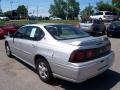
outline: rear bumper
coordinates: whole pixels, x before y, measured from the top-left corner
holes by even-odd
[[[78,64],[71,63],[69,66],[65,67],[61,67],[59,66],[60,67],[58,68],[62,70],[61,75],[54,74],[56,75],[56,76],[66,80],[69,81],[73,82],[78,83],[82,82],[96,76],[102,73],[112,66],[114,59],[114,54],[115,53],[111,52],[109,54],[103,57],[87,62]]]
[[[103,16],[102,20],[105,21],[111,21],[115,18],[104,18]]]
[[[108,34],[112,35],[116,36],[114,35],[119,35],[120,37],[120,31],[107,31]]]

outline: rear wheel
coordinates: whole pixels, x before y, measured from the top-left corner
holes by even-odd
[[[44,58],[38,58],[36,64],[38,74],[41,80],[45,82],[49,83],[52,78],[53,74],[52,76],[52,72],[48,63]]]
[[[102,21],[102,18],[99,18],[100,21]]]
[[[102,35],[105,35],[107,33],[104,31],[102,31]]]
[[[110,35],[111,34],[107,33],[107,37],[110,37]]]
[[[8,43],[6,43],[5,46],[6,53],[8,57],[12,57],[12,54]]]

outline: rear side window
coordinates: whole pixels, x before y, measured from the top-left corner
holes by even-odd
[[[38,27],[34,27],[30,26],[30,28],[29,26],[26,32],[26,39],[30,40],[34,40],[37,41],[43,38],[44,34],[44,32]]]
[[[112,15],[112,13],[110,12],[105,12],[105,15]]]
[[[103,15],[103,12],[98,12],[93,15]]]

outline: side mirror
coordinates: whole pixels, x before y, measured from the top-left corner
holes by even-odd
[[[16,35],[13,33],[8,32],[8,36],[12,38]]]

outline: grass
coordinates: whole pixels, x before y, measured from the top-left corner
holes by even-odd
[[[13,20],[9,21],[0,21],[0,25],[4,25],[10,23],[21,25],[23,25],[31,23],[59,23],[72,24],[78,24],[79,22],[79,20],[29,20],[31,21],[25,20]]]

